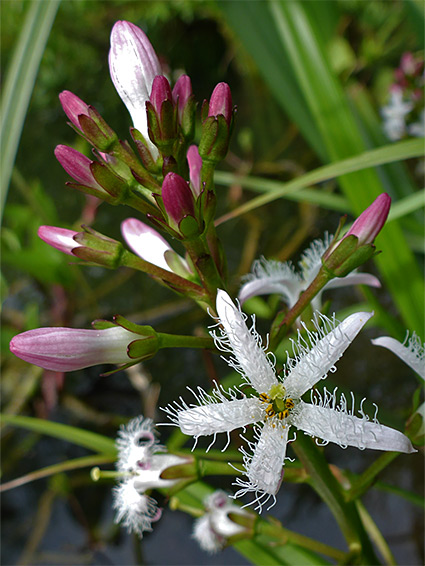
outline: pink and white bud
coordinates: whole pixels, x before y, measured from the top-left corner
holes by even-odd
[[[174,104],[178,105],[178,109],[179,119],[181,122],[184,109],[189,99],[192,94],[192,87],[190,78],[186,75],[181,75],[174,86],[172,93]]]
[[[124,238],[131,250],[144,260],[149,262],[168,271],[172,271],[166,261],[165,256],[165,252],[173,251],[165,239],[154,229],[135,218],[129,218],[121,223],[121,231]]]
[[[214,116],[223,115],[227,123],[230,124],[232,116],[232,98],[230,88],[227,83],[221,82],[215,87],[210,99],[209,105],[208,116]]]
[[[375,200],[355,221],[346,236],[353,235],[359,239],[358,245],[372,244],[384,225],[388,216],[391,204],[391,197],[386,193],[381,193]]]
[[[161,116],[161,111],[162,103],[167,100],[172,100],[172,95],[171,88],[169,82],[165,76],[159,75],[154,78],[150,97],[150,101],[159,117]]]
[[[46,243],[64,253],[72,256],[72,250],[82,245],[74,241],[74,236],[78,234],[78,232],[71,230],[58,227],[42,225],[38,230],[38,236]]]
[[[65,372],[73,371],[100,364],[120,364],[133,361],[127,356],[127,347],[132,341],[141,339],[139,335],[118,326],[100,330],[90,329],[76,329],[60,327],[50,327],[31,330],[17,335],[10,341],[10,349],[13,354],[27,362],[49,370]]]
[[[103,188],[95,179],[91,170],[91,164],[94,162],[78,151],[65,145],[58,145],[54,151],[55,155],[59,162],[65,170],[74,180],[83,185],[89,187],[99,190],[103,193],[105,192]]]
[[[158,155],[157,148],[149,141],[147,124],[146,103],[150,97],[153,81],[156,76],[162,74],[161,67],[157,56],[145,33],[138,27],[127,21],[117,21],[112,28],[110,40],[109,64],[111,77],[117,92],[129,111],[135,128],[143,135],[154,156]]]
[[[195,197],[199,196],[201,189],[201,181],[202,159],[199,154],[198,146],[192,145],[188,148],[187,155],[187,159],[189,167],[189,174],[191,187],[194,193]]]
[[[59,94],[59,99],[65,113],[71,122],[77,129],[81,130],[81,126],[79,120],[79,116],[84,115],[89,117],[89,106],[76,95],[69,91],[65,90]]]
[[[166,212],[170,219],[177,225],[178,225],[185,216],[195,216],[194,205],[194,198],[191,190],[187,182],[182,177],[175,173],[171,172],[166,175],[163,181],[161,195]]]

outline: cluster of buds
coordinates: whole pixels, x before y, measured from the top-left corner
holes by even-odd
[[[424,83],[424,62],[423,57],[416,56],[408,51],[402,55],[399,67],[394,72],[394,81],[390,88],[390,99],[388,104],[380,110],[384,120],[384,130],[389,139],[393,141],[399,140],[407,134],[416,137],[425,137],[425,116],[423,91]]]
[[[127,141],[121,141],[96,110],[69,91],[61,92],[60,100],[71,126],[93,146],[93,157],[89,158],[69,146],[59,145],[55,151],[56,157],[75,182],[68,185],[114,205],[126,204],[145,214],[150,221],[173,237],[182,241],[190,258],[191,268],[184,267],[186,281],[190,281],[195,271],[198,281],[206,292],[208,305],[213,306],[215,299],[214,288],[222,286],[225,267],[220,245],[215,232],[214,219],[216,205],[213,181],[213,172],[216,164],[224,158],[228,150],[234,116],[229,85],[221,83],[216,86],[209,101],[204,101],[202,109],[202,128],[199,148],[191,143],[195,132],[196,103],[190,78],[182,74],[172,88],[168,79],[162,72],[159,60],[150,42],[142,30],[130,22],[118,21],[112,28],[109,61],[111,77],[118,93],[132,117],[133,126],[130,130],[135,148],[135,152]],[[78,244],[87,248],[87,235],[83,242],[74,233],[73,238]],[[81,257],[82,251],[74,248],[71,254]],[[91,255],[90,260],[104,265]],[[177,286],[184,293],[185,286]]]

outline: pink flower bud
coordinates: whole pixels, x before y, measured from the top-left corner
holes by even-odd
[[[200,157],[198,148],[196,145],[192,145],[188,148],[187,155],[187,159],[189,167],[189,173],[191,185],[195,196],[199,196],[201,189],[201,180],[202,158]]]
[[[57,159],[68,174],[80,184],[100,190],[104,193],[104,189],[98,184],[93,175],[90,167],[93,162],[87,157],[78,151],[65,145],[58,145],[54,152]]]
[[[168,271],[172,271],[165,260],[165,252],[173,250],[164,238],[154,229],[135,218],[129,218],[121,223],[121,232],[126,242],[133,252],[143,259]]]
[[[183,218],[188,215],[195,216],[193,195],[186,181],[177,174],[171,172],[166,175],[162,185],[162,198],[165,209],[169,217],[177,226]]]
[[[346,236],[353,235],[359,239],[358,245],[372,244],[384,225],[390,209],[391,199],[387,193],[381,193],[375,200],[355,221]]]
[[[147,118],[145,105],[149,98],[155,76],[162,74],[160,63],[152,46],[144,32],[132,23],[125,21],[117,21],[112,28],[110,40],[109,64],[111,77],[118,94],[126,106],[132,118],[134,126],[144,137],[154,156],[158,155],[157,149],[150,141],[148,135]]]
[[[181,75],[177,81],[173,89],[172,94],[173,100],[175,104],[178,104],[178,108],[179,118],[181,121],[184,108],[192,94],[192,89],[190,77],[186,75]]]
[[[166,77],[162,75],[159,75],[154,78],[150,97],[150,101],[154,107],[158,115],[161,116],[161,111],[162,103],[167,100],[172,100],[172,94],[170,85]]]
[[[223,115],[229,125],[232,117],[232,98],[230,88],[227,83],[222,82],[222,83],[217,84],[211,96],[209,104],[208,116],[214,116]]]
[[[51,226],[41,225],[38,230],[38,235],[44,242],[66,254],[73,255],[72,250],[82,245],[78,243],[72,238],[79,233],[72,230]]]
[[[66,372],[106,363],[117,364],[126,363],[132,361],[127,354],[127,347],[132,341],[141,339],[139,335],[117,326],[112,328],[98,330],[92,329],[75,329],[59,327],[50,327],[31,330],[17,335],[10,341],[10,349],[13,354],[27,362],[49,370]]]
[[[82,115],[89,116],[89,106],[84,102],[76,95],[69,91],[65,90],[59,94],[59,99],[64,111],[69,119],[72,123],[77,129],[82,130],[79,122],[79,116]]]

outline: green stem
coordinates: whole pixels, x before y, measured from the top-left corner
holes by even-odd
[[[346,502],[340,485],[331,472],[324,456],[312,439],[303,434],[299,434],[293,448],[311,477],[311,485],[327,505],[334,516],[348,544],[352,556],[363,560],[362,564],[379,564],[369,539],[365,531],[354,502]]]
[[[202,337],[192,336],[176,335],[165,333],[158,333],[159,348],[200,348],[204,349],[215,350],[215,346],[214,341],[211,337]]]
[[[197,464],[199,479],[207,476],[222,475],[231,476],[239,475],[243,472],[238,472],[236,468],[235,468],[227,462],[205,459],[197,459]],[[236,462],[232,465],[236,466],[240,465],[240,463]]]
[[[299,546],[330,557],[343,564],[347,557],[346,553],[340,550],[318,541],[297,533],[285,528],[275,519],[269,518],[268,522],[261,520],[257,522],[256,529],[256,534],[263,534],[277,539],[282,544],[289,542],[293,543]]]
[[[346,501],[352,501],[362,496],[376,480],[377,475],[395,459],[400,454],[397,452],[385,452],[376,459],[369,468],[366,469],[356,480],[348,491],[344,493]]]
[[[160,210],[156,207],[149,203],[145,200],[137,196],[131,192],[127,193],[121,204],[127,205],[135,209],[144,214],[149,214],[153,216],[160,216],[161,214]]]
[[[312,300],[321,290],[332,277],[330,274],[323,269],[321,269],[313,281],[306,290],[302,293],[297,302],[288,312],[276,329],[272,332],[270,344],[270,349],[272,350],[277,347],[277,346],[284,336],[287,330],[310,304]]]
[[[198,300],[204,300],[207,298],[204,289],[198,285],[173,273],[146,261],[127,251],[125,249],[121,256],[120,261],[121,265],[147,273],[152,276],[169,283],[179,291],[194,297]]]

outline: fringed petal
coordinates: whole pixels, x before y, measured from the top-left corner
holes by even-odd
[[[311,388],[321,379],[326,377],[328,371],[335,371],[334,365],[340,358],[373,313],[359,312],[348,317],[341,323],[335,327],[336,322],[321,315],[315,318],[314,322],[317,332],[311,332],[304,327],[307,333],[307,339],[303,338],[299,332],[298,341],[293,343],[294,359],[288,359],[286,369],[289,373],[284,382],[285,387],[289,396],[298,398]],[[323,323],[324,327],[319,327],[319,323]]]
[[[327,442],[333,442],[343,447],[352,446],[361,449],[370,448],[368,449],[395,451],[407,453],[416,452],[410,441],[405,435],[398,431],[380,424],[376,421],[369,421],[367,416],[363,414],[361,418],[340,410],[301,402],[292,419],[293,424],[308,434],[320,438]]]
[[[187,405],[181,398],[179,403],[176,402],[163,409],[169,416],[172,421],[178,426],[184,434],[196,437],[207,436],[224,432],[229,432],[237,428],[246,426],[263,418],[263,409],[257,398],[249,398],[228,400],[220,391],[214,390],[213,395],[208,395],[199,388],[197,398],[200,406]]]
[[[266,422],[258,435],[258,439],[256,444],[252,446],[254,451],[251,459],[245,458],[245,464],[249,480],[255,490],[264,492],[271,495],[276,495],[282,482],[283,472],[283,465],[286,453],[286,449],[288,437],[288,426],[285,427],[280,424]]]
[[[381,284],[378,278],[370,274],[366,273],[351,273],[345,277],[339,278],[335,278],[330,281],[324,286],[323,290],[325,290],[348,286],[353,285],[366,285],[377,288],[381,288]]]
[[[377,346],[381,346],[390,350],[415,371],[420,376],[425,380],[425,355],[424,346],[415,331],[409,339],[408,334],[403,344],[391,337],[382,337],[372,340],[372,343]]]
[[[254,320],[249,330],[245,322],[247,317],[235,306],[226,292],[218,289],[217,298],[217,312],[223,328],[220,336],[215,332],[211,333],[215,340],[217,346],[220,350],[233,353],[234,357],[226,360],[229,365],[241,373],[245,378],[259,393],[268,391],[277,381],[274,369],[274,360],[265,353],[260,335],[255,331]]]

